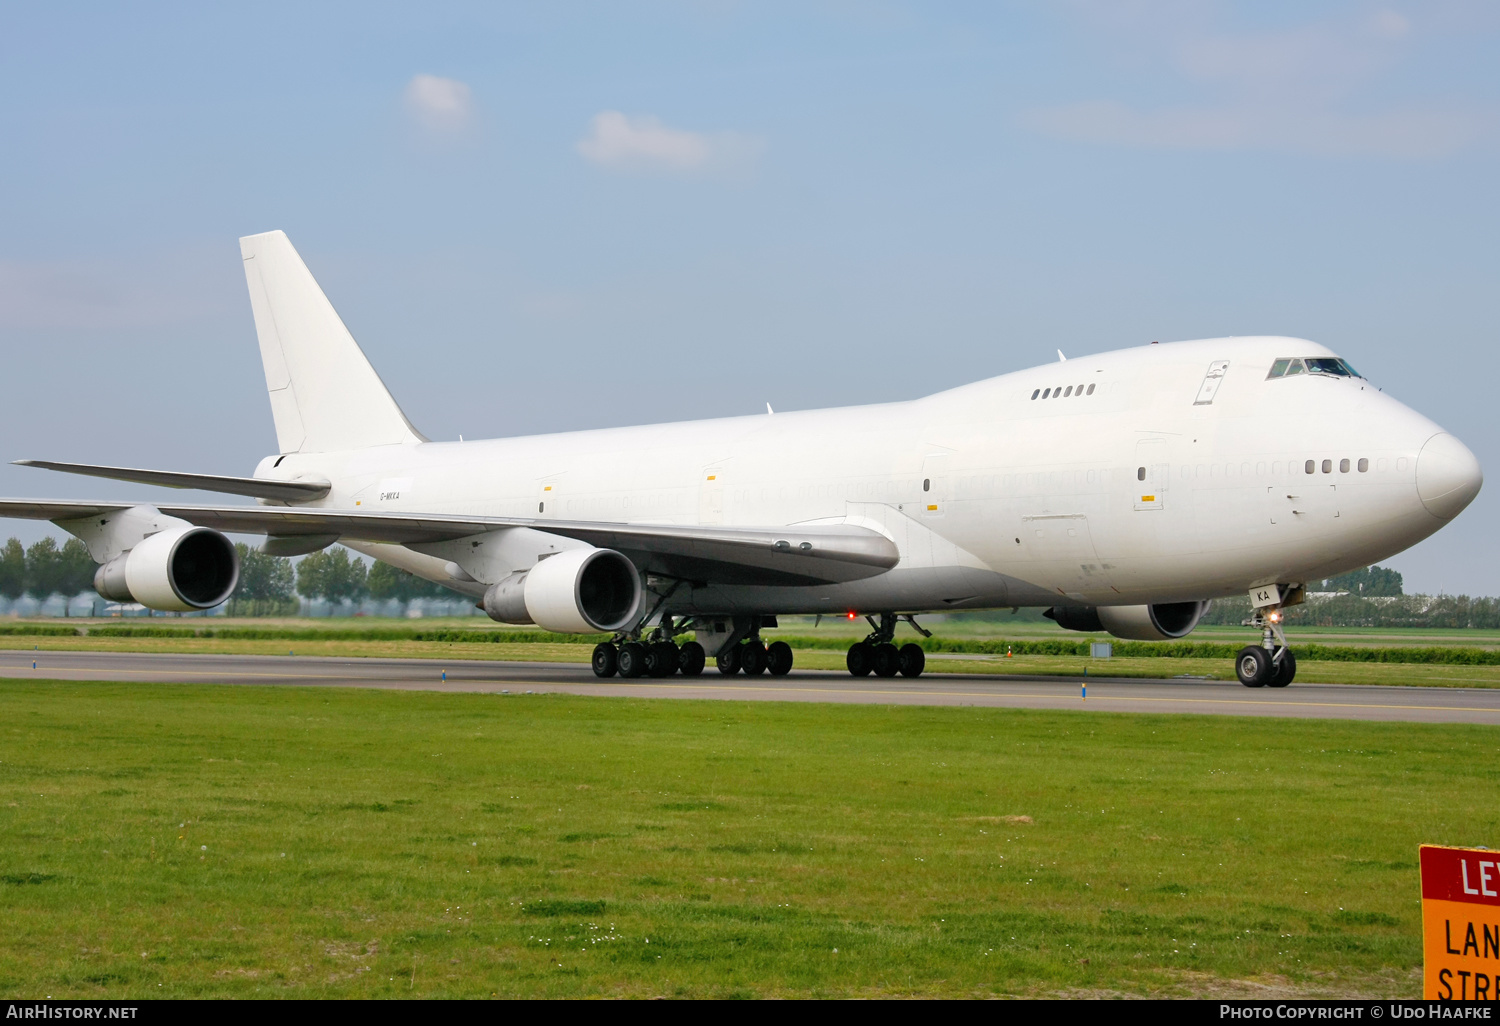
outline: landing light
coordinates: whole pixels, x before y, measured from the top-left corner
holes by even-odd
[[[1279,611],[1273,611],[1268,614],[1268,619],[1273,623],[1282,621],[1282,613]]]

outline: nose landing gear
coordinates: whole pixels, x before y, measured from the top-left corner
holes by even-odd
[[[1280,607],[1257,608],[1249,620],[1244,621],[1244,625],[1259,628],[1262,632],[1262,643],[1243,648],[1236,657],[1236,674],[1241,683],[1248,687],[1286,687],[1293,681],[1296,671],[1296,659],[1289,647],[1281,626],[1282,614]]]

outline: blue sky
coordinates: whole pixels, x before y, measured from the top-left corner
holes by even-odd
[[[414,422],[433,438],[491,436],[904,398],[1070,355],[1169,339],[1284,332],[1331,344],[1377,383],[1455,432],[1499,475],[1496,376],[1500,7],[1485,3],[1115,2],[1092,3],[681,3],[170,6],[8,5],[0,38],[0,339],[8,387],[0,415],[0,454],[247,474],[275,446],[235,238],[285,228]],[[1394,561],[1412,589],[1500,594],[1495,482],[1451,528]],[[149,490],[3,466],[0,494],[146,498]],[[41,528],[12,521],[0,527],[30,540]]]

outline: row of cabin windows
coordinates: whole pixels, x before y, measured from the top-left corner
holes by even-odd
[[[1309,459],[1304,464],[1305,473],[1311,475],[1318,469],[1318,461]],[[1338,469],[1340,473],[1349,473],[1351,466],[1351,459],[1346,458],[1339,460]],[[1333,469],[1333,460],[1324,458],[1321,462],[1321,472],[1325,474],[1332,473]],[[1360,458],[1357,463],[1357,472],[1364,473],[1369,470],[1369,460],[1365,458]]]
[[[1080,385],[1034,390],[1031,399],[1059,398],[1076,395],[1081,396],[1094,394],[1096,384],[1089,384],[1085,390],[1085,385]]]
[[[1304,472],[1309,475],[1317,473],[1320,469],[1323,474],[1333,473],[1334,463],[1330,458],[1321,461],[1307,460],[1303,465]],[[1339,473],[1349,473],[1352,465],[1359,473],[1367,473],[1370,469],[1370,459],[1361,457],[1355,464],[1349,458],[1339,460],[1338,467]],[[1195,473],[1197,477],[1218,476],[1213,471],[1218,468],[1206,468],[1200,465]],[[1256,464],[1255,474],[1260,477],[1266,473],[1267,467],[1265,462]],[[1137,469],[1137,480],[1146,481],[1147,468],[1142,466]],[[1181,474],[1185,479],[1193,475],[1193,468],[1183,464]],[[1244,463],[1240,469],[1242,476],[1250,476],[1251,471],[1249,463]],[[1279,461],[1271,465],[1271,474],[1280,474],[1282,465]],[[1229,464],[1224,467],[1224,476],[1232,476],[1234,464]],[[1398,469],[1404,469],[1406,460],[1402,459],[1398,461]],[[1295,463],[1287,463],[1288,471],[1294,467]]]

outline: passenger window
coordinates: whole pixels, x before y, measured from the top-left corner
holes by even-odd
[[[930,491],[930,479],[923,479],[923,491],[925,492]]]
[[[1045,399],[1049,397],[1051,391],[1050,387],[1043,392],[1042,398]]]
[[[1310,475],[1315,473],[1315,460],[1307,460],[1305,464],[1305,472]]]
[[[1332,461],[1328,459],[1322,460],[1321,471],[1326,474],[1332,472]]]
[[[1267,377],[1269,379],[1282,377],[1286,372],[1291,359],[1279,359],[1274,362],[1270,371]]]
[[[1064,394],[1066,396],[1070,396],[1073,390],[1072,386],[1068,386]]]
[[[1146,477],[1146,468],[1142,466],[1138,468],[1137,477],[1139,481],[1144,481]]]
[[[1096,385],[1090,384],[1087,389],[1087,394],[1091,395],[1094,393]]]
[[[1053,392],[1053,398],[1059,398],[1063,396],[1063,391],[1061,387],[1054,387]]]
[[[1079,384],[1076,388],[1076,395],[1081,396],[1084,394],[1084,384]]]
[[[1350,461],[1347,457],[1340,461],[1339,468],[1340,473],[1348,473],[1350,470]]]
[[[1041,389],[1037,389],[1033,391],[1031,398],[1032,400],[1036,400],[1040,393]]]
[[[1369,467],[1369,462],[1368,458],[1360,458],[1358,461],[1357,468],[1360,473],[1364,473],[1368,471]]]

